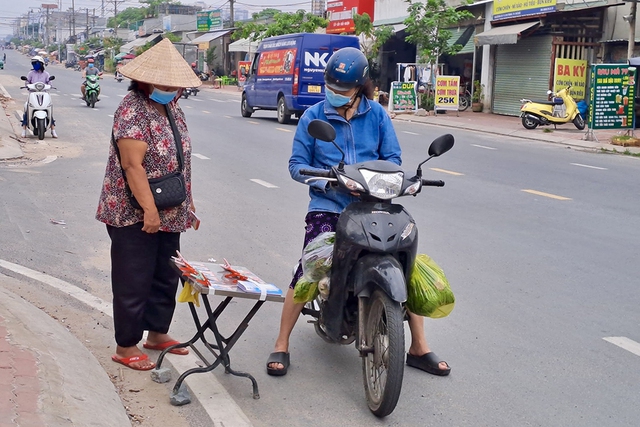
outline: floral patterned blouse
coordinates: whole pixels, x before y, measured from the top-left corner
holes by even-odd
[[[113,135],[116,141],[124,138],[145,141],[148,146],[143,162],[148,178],[157,178],[176,171],[179,167],[173,133],[168,119],[159,113],[144,94],[132,90],[124,98],[114,114]],[[114,144],[110,143],[109,155],[102,189],[96,215],[97,220],[115,227],[124,227],[144,221],[143,211],[135,208],[130,204],[126,190],[122,169],[114,148]],[[159,210],[160,222],[160,231],[169,232],[183,232],[190,226],[189,209],[191,202],[191,143],[188,133],[184,114],[175,101],[167,105],[170,108],[181,136],[184,156],[184,174],[187,191],[187,198],[180,206]]]

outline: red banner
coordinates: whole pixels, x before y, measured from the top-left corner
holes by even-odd
[[[329,23],[326,32],[331,34],[350,33],[355,33],[355,27],[353,19],[354,14],[361,14],[368,13],[373,23],[374,17],[374,0],[337,0],[327,2],[327,8]]]
[[[266,51],[261,53],[258,65],[258,74],[262,76],[267,75],[274,75],[293,74],[293,64],[297,49],[284,49],[282,50]]]

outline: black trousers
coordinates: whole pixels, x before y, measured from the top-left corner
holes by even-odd
[[[126,227],[114,227],[107,225],[107,230],[112,242],[111,249],[113,305],[116,343],[122,347],[130,347],[139,344],[145,330],[161,333],[167,333],[175,310],[179,275],[170,264],[170,259],[180,248],[180,233],[159,232],[151,234],[142,231],[143,223],[139,223]]]

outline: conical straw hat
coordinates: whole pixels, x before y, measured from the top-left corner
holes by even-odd
[[[125,65],[120,68],[120,73],[129,79],[145,83],[182,88],[199,86],[203,83],[195,74],[188,63],[184,59],[173,45],[169,39],[164,39]]]

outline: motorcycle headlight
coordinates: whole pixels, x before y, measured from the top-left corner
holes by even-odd
[[[39,82],[35,84],[35,88],[37,91],[41,91],[44,90],[45,85],[43,84],[45,83]]]
[[[387,173],[376,172],[365,169],[360,169],[360,172],[364,178],[369,189],[369,193],[373,196],[380,199],[391,199],[399,196],[401,191],[403,180],[403,172]]]

